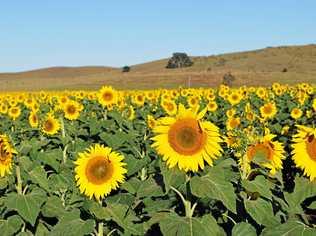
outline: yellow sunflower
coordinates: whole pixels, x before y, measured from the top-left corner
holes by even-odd
[[[296,120],[300,118],[301,117],[303,113],[301,109],[297,108],[293,108],[291,112],[291,117]]]
[[[241,122],[239,117],[229,117],[227,120],[226,125],[226,129],[228,130],[232,130],[238,128],[240,126]]]
[[[218,106],[216,102],[214,101],[210,101],[207,105],[207,107],[208,111],[213,112],[215,112],[217,110]]]
[[[197,172],[199,168],[203,169],[205,160],[211,167],[214,160],[221,154],[222,149],[220,143],[222,140],[219,133],[219,128],[209,121],[201,121],[207,110],[206,108],[198,114],[198,109],[187,109],[180,103],[176,117],[164,117],[159,119],[153,131],[157,135],[152,138],[154,142],[152,145],[167,163],[167,165],[171,168],[178,165],[179,169],[186,171],[193,171]]]
[[[38,127],[39,122],[38,117],[36,113],[37,112],[31,111],[29,116],[28,119],[29,123],[32,128],[34,128]]]
[[[21,111],[20,107],[16,106],[12,107],[10,107],[8,111],[8,115],[14,120],[15,120],[21,115]]]
[[[273,118],[276,114],[277,113],[277,109],[275,104],[274,102],[271,102],[267,103],[260,107],[260,112],[262,117],[265,119]]]
[[[78,119],[83,108],[82,104],[79,103],[73,100],[69,100],[64,106],[63,110],[65,115],[64,115],[66,119],[71,120],[76,120]]]
[[[282,169],[282,161],[285,157],[285,152],[282,143],[273,140],[276,136],[277,135],[270,134],[266,134],[265,136],[257,139],[257,141],[252,144],[248,146],[246,153],[246,159],[250,164],[250,162],[254,162],[260,165],[260,166],[268,168],[270,170],[270,174],[274,175],[278,170]]]
[[[75,178],[81,192],[87,196],[91,199],[94,196],[97,200],[101,199],[109,194],[113,190],[117,189],[119,185],[124,182],[124,176],[127,171],[125,167],[126,164],[123,161],[124,157],[120,154],[115,152],[112,152],[111,148],[98,144],[89,148],[84,152],[78,154],[78,158],[75,162]]]
[[[118,92],[115,90],[110,86],[103,86],[98,93],[98,100],[101,105],[105,107],[110,106],[112,106],[116,104],[118,99]]]
[[[316,97],[314,100],[313,98],[313,101],[312,105],[315,112],[316,112]]]
[[[177,106],[175,102],[170,100],[163,100],[161,103],[161,105],[162,107],[169,116],[173,116],[177,114]]]
[[[5,175],[6,173],[10,173],[11,171],[13,154],[15,154],[17,153],[14,149],[10,144],[8,139],[6,135],[0,135],[0,177],[6,176]]]
[[[228,97],[228,102],[229,100],[230,104],[234,106],[235,105],[239,104],[242,99],[242,98],[241,94],[237,91],[234,91],[236,92],[232,92]]]
[[[147,126],[151,129],[152,129],[156,126],[157,122],[155,118],[151,115],[147,115]]]
[[[45,134],[52,135],[56,134],[60,129],[60,123],[52,114],[48,114],[45,120],[42,125],[42,130]]]
[[[298,126],[298,133],[293,137],[294,144],[292,144],[293,151],[292,152],[293,156],[292,157],[297,167],[303,170],[305,175],[307,175],[310,179],[312,182],[316,177],[316,128],[312,128],[304,126]]]

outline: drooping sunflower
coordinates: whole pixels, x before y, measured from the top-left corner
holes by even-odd
[[[261,115],[264,119],[268,119],[272,118],[276,115],[277,111],[277,108],[274,102],[271,102],[267,103],[260,107],[260,111]]]
[[[28,118],[29,123],[32,128],[34,128],[38,127],[39,122],[38,115],[35,113],[37,112],[31,111]]]
[[[7,136],[5,135],[0,135],[0,177],[6,176],[5,175],[6,173],[10,173],[11,171],[13,154],[15,154],[17,153],[13,147],[11,146]]]
[[[110,86],[103,86],[98,93],[98,100],[101,105],[105,107],[110,106],[112,106],[116,104],[118,99],[118,92],[115,90]]]
[[[305,175],[307,175],[310,179],[312,182],[316,177],[316,128],[312,128],[304,126],[298,126],[298,133],[294,136],[293,140],[294,142],[292,145],[293,150],[292,152],[293,156],[292,157],[297,167],[303,170]]]
[[[283,144],[277,141],[273,141],[273,139],[277,136],[273,134],[267,134],[262,137],[256,139],[258,140],[252,144],[248,146],[246,153],[246,158],[248,162],[254,162],[260,165],[260,166],[268,168],[270,170],[270,174],[274,175],[278,170],[282,169],[282,161],[285,157],[285,153],[284,149]]]
[[[42,130],[45,134],[49,135],[53,135],[57,133],[60,129],[60,122],[50,113],[49,113],[44,121],[42,125]]]
[[[111,148],[98,144],[90,147],[84,152],[78,154],[78,158],[75,162],[75,178],[81,192],[90,198],[90,199],[94,196],[97,200],[101,199],[109,194],[113,190],[117,189],[120,184],[124,182],[124,176],[127,171],[125,167],[126,164],[123,161],[124,157],[120,154],[116,152],[113,152]]]
[[[222,150],[220,143],[222,140],[219,133],[219,128],[209,121],[201,121],[206,112],[207,108],[198,113],[198,108],[194,109],[187,109],[180,103],[178,110],[178,114],[174,117],[163,117],[158,120],[156,125],[153,130],[156,135],[151,139],[155,142],[152,145],[167,163],[167,165],[171,168],[178,165],[179,169],[186,171],[193,171],[197,172],[199,168],[204,169],[204,161],[205,161],[212,166],[213,160],[219,156]]]

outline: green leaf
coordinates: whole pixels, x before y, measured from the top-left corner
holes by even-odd
[[[316,209],[316,201],[313,201],[308,207],[308,208],[312,209]]]
[[[137,225],[133,223],[133,221],[137,221],[139,219],[130,212],[132,211],[128,211],[129,207],[130,206],[119,204],[111,204],[106,207],[97,208],[99,207],[94,206],[95,209],[93,211],[99,219],[109,220],[113,220],[127,232],[131,234],[140,235],[144,234],[141,225]]]
[[[256,236],[257,234],[255,228],[251,225],[245,222],[243,222],[236,224],[233,228],[232,232],[232,236],[246,236],[244,235],[251,236]]]
[[[40,184],[38,185],[44,189],[49,192],[50,189],[46,173],[44,169],[40,166],[37,166],[29,173],[31,181],[34,183]]]
[[[254,220],[259,224],[267,226],[271,226],[276,225],[280,223],[274,215],[273,212],[272,204],[271,203],[260,198],[256,200],[249,200],[245,199],[244,201],[245,203],[245,207],[247,211]]]
[[[209,215],[204,215],[202,218],[201,223],[205,228],[206,226],[207,231],[210,232],[209,235],[225,235],[225,231],[218,225],[216,221],[212,215],[208,214]]]
[[[38,192],[34,192],[29,194],[24,195],[13,193],[8,194],[5,199],[5,204],[7,208],[14,210],[16,210],[22,218],[30,223],[34,226],[38,215],[40,211],[41,206],[45,201],[45,195],[42,194],[44,193]]]
[[[60,216],[59,220],[57,224],[52,230],[49,235],[68,235],[72,236],[83,235],[87,235],[92,233],[95,227],[95,223],[94,220],[88,219],[90,220],[83,221],[80,217],[80,212],[77,208],[71,212],[63,214],[65,215]]]
[[[191,190],[193,194],[199,197],[206,197],[217,200],[222,201],[225,206],[230,210],[236,214],[236,197],[233,186],[225,177],[224,170],[220,171],[217,169],[210,169],[210,171],[205,175],[201,177],[197,176],[193,177],[190,182]]]
[[[140,170],[147,165],[147,159],[137,159],[134,157],[130,155],[126,155],[124,162],[125,161],[127,165],[127,169],[128,171],[127,176],[130,176],[136,173]]]
[[[65,207],[64,207],[60,198],[56,196],[52,196],[48,198],[45,204],[42,208],[42,214],[46,217],[58,217],[66,213]]]
[[[17,215],[15,215],[10,217],[6,220],[0,220],[0,229],[1,235],[13,235],[20,230],[21,227],[23,223],[23,220]]]
[[[247,180],[242,180],[242,184],[245,189],[253,193],[258,192],[260,195],[269,199],[271,199],[272,195],[270,188],[272,187],[272,183],[265,178],[264,176],[260,175],[255,178],[255,179],[251,181]]]
[[[165,213],[164,217],[159,221],[160,228],[163,234],[163,235],[170,236],[176,235],[187,236],[213,235],[223,235],[224,233],[219,227],[214,219],[210,216],[204,216],[202,219],[193,217],[194,218],[185,217],[181,217],[174,213]]]
[[[55,170],[57,172],[59,171],[60,165],[61,160],[62,162],[63,157],[63,153],[61,149],[54,149],[52,150],[51,150],[43,152],[39,152],[36,158],[42,162],[43,163],[49,166]]]
[[[278,225],[274,227],[268,227],[264,229],[261,235],[266,236],[273,236],[277,235],[284,236],[298,236],[296,235],[305,236],[312,236],[316,235],[316,229],[308,226],[298,221],[290,220],[285,223]]]
[[[301,205],[302,202],[307,198],[312,197],[316,195],[316,184],[315,182],[311,182],[307,179],[305,178],[299,177],[295,179],[295,188],[293,192],[291,193],[284,192],[284,196],[286,201],[288,204],[288,208],[286,209],[289,213],[296,214],[301,214],[303,211]]]
[[[163,196],[164,194],[162,188],[156,182],[152,177],[151,177],[143,181],[142,181],[138,189],[137,193],[137,197],[141,198],[144,197],[152,197]]]
[[[6,176],[2,177],[0,179],[0,189],[6,189],[8,185],[8,177]]]
[[[166,193],[168,193],[170,189],[170,186],[177,188],[181,185],[185,183],[186,179],[186,177],[185,172],[184,172],[180,170],[177,167],[169,169],[165,164],[161,162],[161,173],[163,177]]]

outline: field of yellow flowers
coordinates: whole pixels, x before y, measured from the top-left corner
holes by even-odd
[[[217,88],[182,88],[171,90],[121,91],[105,86],[98,91],[21,92],[0,94],[0,235],[198,235],[316,235],[316,88],[305,83],[291,86],[275,83],[270,87],[249,87],[231,88],[224,86]]]

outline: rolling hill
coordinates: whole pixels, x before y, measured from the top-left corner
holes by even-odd
[[[71,67],[54,67],[15,73],[0,73],[0,91],[25,90],[43,90],[48,89],[52,90],[69,89],[97,89],[103,85],[111,85],[119,89],[135,89],[168,88],[189,85],[193,87],[218,86],[222,81],[223,75],[228,72],[232,73],[236,78],[234,86],[247,85],[270,85],[274,81],[291,84],[301,82],[316,83],[316,44],[301,46],[292,46],[270,47],[258,50],[217,55],[208,56],[190,57],[195,63],[192,67],[180,69],[165,69],[168,59],[169,58],[131,66],[131,71],[127,73],[122,73],[120,68],[105,67],[99,66]]]

